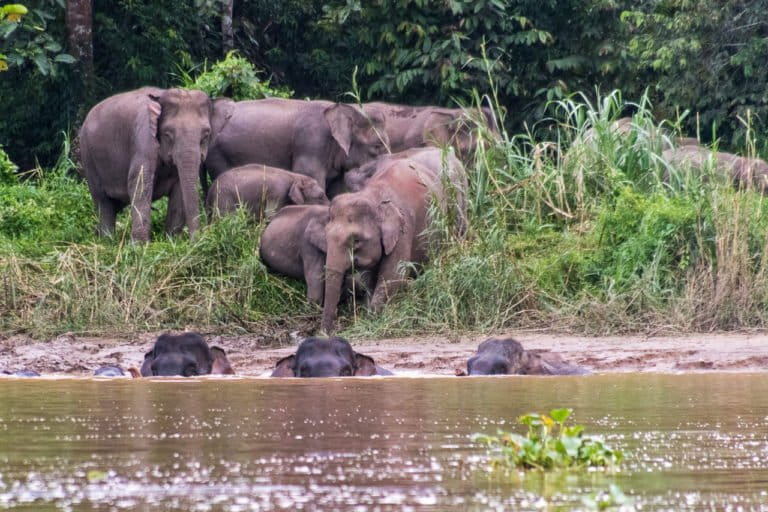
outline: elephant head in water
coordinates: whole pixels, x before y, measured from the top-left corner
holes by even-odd
[[[219,347],[210,347],[200,334],[191,332],[175,335],[165,333],[158,337],[152,349],[146,353],[140,372],[143,377],[152,376],[192,376],[212,374],[230,374],[234,373],[223,349]]]
[[[391,375],[391,373],[377,366],[372,358],[354,351],[348,341],[340,337],[325,338],[311,337],[304,340],[299,346],[296,353],[279,360],[271,376],[276,377],[333,377],[356,376]]]
[[[476,354],[467,361],[467,375],[505,375],[509,374],[526,375],[577,375],[589,373],[588,371],[565,362],[555,354],[542,354],[526,351],[519,342],[511,338],[500,339],[491,338],[482,342],[478,347]]]

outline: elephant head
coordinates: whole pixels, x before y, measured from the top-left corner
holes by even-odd
[[[500,339],[491,338],[482,342],[478,347],[476,355],[470,358],[467,363],[467,375],[474,375],[577,375],[589,373],[588,371],[565,362],[557,354],[543,354],[526,351],[519,342],[511,338]]]
[[[289,190],[289,197],[292,202],[297,205],[307,204],[328,205],[330,202],[324,190],[315,179],[307,176],[300,176],[294,181]]]
[[[141,369],[141,376],[191,376],[213,374],[234,374],[224,350],[219,347],[210,347],[199,333],[188,332],[177,335],[165,333],[158,337],[152,350],[146,353]]]
[[[332,201],[329,213],[329,220],[325,230],[326,247],[325,288],[322,325],[326,332],[331,332],[335,323],[336,313],[343,287],[345,274],[351,270],[375,270],[383,258],[391,254],[405,228],[404,217],[396,206],[385,198],[380,198],[364,190],[358,193],[342,194]]]
[[[386,131],[385,116],[380,112],[376,111],[364,112],[360,109],[352,105],[337,103],[325,109],[323,114],[330,128],[331,136],[339,147],[332,167],[345,171],[360,166],[382,154],[389,151],[389,141]]]
[[[212,100],[203,92],[194,90],[168,89],[157,95],[150,94],[149,110],[150,130],[156,134],[158,142],[158,159],[163,168],[175,169],[177,174],[184,220],[189,229],[191,236],[199,227],[199,205],[198,188],[201,166],[206,156],[210,145],[234,112],[234,102],[228,99]]]
[[[279,360],[271,376],[276,377],[334,377],[357,376],[371,376],[379,373],[390,374],[385,371],[379,372],[372,358],[354,351],[348,341],[341,337],[324,338],[310,337],[301,342],[295,354],[286,357]]]

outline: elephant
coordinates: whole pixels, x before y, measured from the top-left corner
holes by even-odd
[[[217,177],[207,192],[206,207],[210,216],[221,215],[232,212],[242,205],[260,221],[266,214],[272,215],[288,204],[328,205],[329,201],[322,187],[313,179],[307,176],[280,169],[259,164],[251,164],[226,171]]]
[[[482,342],[478,347],[476,354],[467,361],[467,375],[507,375],[511,374],[524,375],[581,375],[590,374],[588,370],[564,362],[558,355],[550,353],[534,353],[525,350],[519,342],[512,338],[489,338]]]
[[[94,371],[94,376],[101,377],[122,377],[126,376],[126,375],[122,368],[115,366],[102,366]]]
[[[277,167],[314,178],[325,191],[327,184],[348,170],[359,166],[387,151],[388,143],[384,117],[377,112],[365,113],[356,106],[325,101],[307,101],[271,98],[263,100],[242,101],[235,104],[234,114],[210,150],[205,163],[208,172],[214,179],[230,168],[255,163]]]
[[[151,202],[164,196],[169,197],[166,231],[171,234],[179,233],[185,223],[192,237],[199,228],[199,205],[198,186],[201,166],[211,145],[234,112],[234,102],[228,99],[212,100],[202,91],[146,87],[109,97],[93,107],[87,115],[80,130],[80,147],[83,170],[99,217],[98,233],[108,235],[114,231],[116,214],[127,205],[131,205],[132,237],[135,241],[149,241]]]
[[[3,370],[0,374],[7,376],[18,377],[39,377],[41,376],[37,371],[25,369],[13,372],[7,370]]]
[[[483,124],[494,138],[499,139],[499,131],[493,111],[489,107],[475,108],[447,108],[435,106],[412,106],[375,102],[362,105],[366,113],[381,113],[385,119],[390,151],[396,153],[416,147],[453,145],[462,159],[466,159],[475,148],[477,140],[473,128],[478,123]]]
[[[369,356],[355,352],[347,340],[340,337],[323,338],[315,337],[309,337],[302,341],[295,354],[279,359],[270,377],[299,377],[303,378],[320,377],[332,377],[392,375],[392,373],[376,365],[374,360]]]
[[[141,377],[156,376],[192,376],[212,374],[235,374],[223,349],[215,346],[211,347],[199,333],[193,332],[186,332],[176,335],[164,333],[157,338],[152,349],[146,353],[140,371]]]
[[[667,150],[662,153],[662,159],[675,167],[688,167],[693,170],[699,171],[706,166],[710,165],[726,173],[737,188],[751,186],[764,195],[768,195],[768,163],[761,159],[743,157],[725,152],[716,152],[703,146],[696,145]],[[669,181],[669,170],[664,175],[665,181]]]
[[[431,147],[422,147],[380,156],[376,159],[356,169],[347,172],[344,177],[344,181],[346,190],[352,192],[360,191],[372,176],[377,172],[387,167],[397,160],[408,159],[423,165],[441,178],[445,178],[452,187],[452,194],[455,201],[456,224],[458,235],[464,234],[468,224],[466,198],[466,193],[468,189],[468,182],[466,170],[451,148],[443,149]]]
[[[307,285],[307,300],[322,305],[324,292],[325,238],[325,227],[328,221],[329,211],[328,206],[314,205],[291,205],[283,208],[273,217],[262,234],[259,249],[261,259],[268,268],[277,273],[296,279],[304,280]],[[368,274],[355,276],[347,275],[345,289],[363,295],[373,287]]]
[[[350,269],[371,271],[375,284],[370,304],[374,311],[379,311],[391,294],[404,285],[405,276],[400,265],[405,262],[419,263],[426,260],[429,240],[424,233],[430,222],[428,211],[433,194],[440,203],[442,196],[441,181],[436,174],[422,165],[407,159],[394,161],[390,166],[375,174],[361,191],[338,195],[331,202],[325,240],[326,263],[325,268],[325,291],[321,326],[328,334],[334,331],[337,310],[345,275]]]

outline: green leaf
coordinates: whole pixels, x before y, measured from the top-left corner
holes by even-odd
[[[53,60],[56,62],[71,64],[76,62],[76,59],[72,56],[68,54],[64,53],[57,55]]]
[[[572,409],[568,408],[561,408],[555,409],[549,411],[549,416],[553,419],[558,423],[562,424],[572,413]]]

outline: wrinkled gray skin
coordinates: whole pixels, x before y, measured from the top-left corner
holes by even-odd
[[[232,169],[220,175],[212,184],[207,194],[206,207],[210,215],[215,216],[230,213],[242,206],[255,216],[260,221],[266,214],[270,216],[288,204],[302,205],[307,204],[328,205],[329,201],[320,185],[310,177],[273,167],[257,164],[251,164]]]
[[[663,152],[662,157],[665,161],[677,168],[689,168],[696,171],[700,171],[706,166],[712,166],[727,174],[736,188],[751,186],[764,195],[768,194],[768,163],[761,159],[744,157],[724,152],[716,152],[703,146],[691,145],[669,150]],[[665,172],[664,180],[669,181],[669,173]]]
[[[343,287],[345,274],[352,269],[370,271],[376,282],[369,306],[375,311],[380,310],[392,294],[405,284],[405,272],[401,264],[405,262],[425,262],[429,241],[423,234],[429,223],[428,208],[433,195],[440,201],[443,193],[441,180],[430,169],[410,160],[397,160],[390,166],[374,175],[361,191],[339,195],[332,200],[326,232],[326,273],[322,328],[329,334],[335,329],[336,312]]]
[[[444,150],[440,148],[428,147],[410,149],[392,154],[382,155],[370,162],[345,174],[344,181],[346,190],[350,192],[359,192],[375,173],[385,169],[397,160],[409,159],[422,165],[452,186],[447,192],[450,197],[448,203],[455,205],[456,227],[459,235],[464,233],[468,224],[466,200],[466,195],[468,188],[468,180],[464,166],[451,149]]]
[[[473,130],[477,123],[484,123],[492,134],[498,138],[499,132],[492,110],[488,108],[448,108],[433,106],[413,106],[374,102],[362,105],[365,111],[371,113],[377,112],[382,114],[386,121],[386,129],[389,140],[390,152],[395,153],[416,147],[452,145],[461,159],[467,158],[475,148],[476,141]]]
[[[137,241],[149,240],[151,202],[164,196],[170,197],[165,231],[176,234],[186,225],[193,236],[199,227],[199,204],[198,187],[201,164],[206,157],[209,145],[225,125],[234,108],[234,102],[225,99],[213,101],[200,91],[168,90],[147,87],[109,97],[93,107],[86,117],[80,132],[80,143],[83,171],[98,213],[100,234],[109,235],[114,231],[116,213],[131,204],[132,238]]]
[[[140,372],[142,377],[155,376],[192,376],[212,374],[230,374],[234,373],[227,359],[225,351],[219,347],[210,347],[200,334],[192,332],[187,332],[177,335],[163,334],[157,338],[152,350],[146,353]]]
[[[388,141],[383,116],[374,113],[370,115],[364,114],[355,106],[324,101],[272,99],[237,102],[233,116],[211,149],[205,163],[208,172],[214,178],[229,169],[251,163],[257,163],[285,169],[314,178],[325,191],[327,184],[347,170],[357,167],[387,151]]]
[[[347,340],[339,337],[326,338],[310,337],[301,342],[295,354],[289,356],[279,360],[271,376],[276,377],[296,377],[307,378],[384,375],[392,375],[392,373],[377,366],[371,357],[355,352]]]
[[[582,368],[566,363],[557,355],[549,353],[542,354],[526,351],[519,342],[511,338],[499,339],[491,338],[482,342],[478,347],[476,354],[467,361],[467,375],[507,375],[511,374],[524,375],[583,375],[591,372]]]

